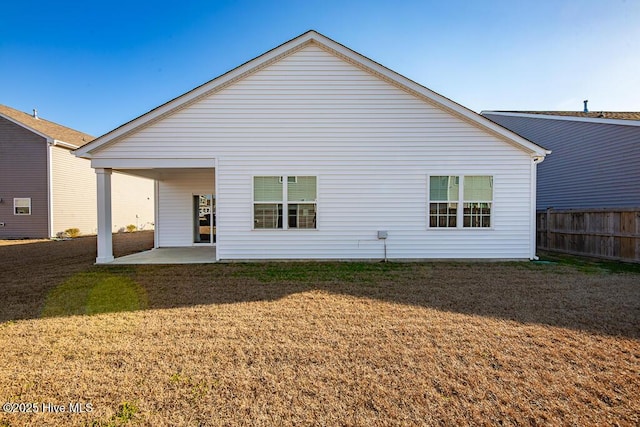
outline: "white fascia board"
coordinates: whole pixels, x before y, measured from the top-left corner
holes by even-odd
[[[91,168],[98,168],[123,169],[143,169],[166,168],[211,168],[215,167],[215,159],[199,158],[189,158],[177,159],[173,158],[159,159],[150,159],[106,158],[93,158],[91,161]]]
[[[521,113],[515,112],[489,111],[482,111],[481,115],[489,114],[487,115],[509,116],[516,117],[540,119],[559,120],[581,122],[596,123],[617,125],[630,126],[640,126],[640,121],[636,120],[611,119],[603,118],[594,118],[584,117],[568,116],[544,114]]]
[[[50,143],[50,145],[55,146],[59,146],[73,150],[77,149],[79,147],[76,145],[72,144],[62,141],[54,139]]]

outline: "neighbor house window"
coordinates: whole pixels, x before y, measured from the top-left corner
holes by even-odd
[[[31,215],[31,198],[14,198],[14,215]]]
[[[254,229],[316,229],[317,201],[317,177],[313,176],[256,176],[254,180]],[[283,221],[283,216],[286,211],[286,221]]]
[[[493,176],[429,176],[429,228],[491,228],[491,216],[493,200]],[[459,201],[462,201],[462,209],[459,209]]]

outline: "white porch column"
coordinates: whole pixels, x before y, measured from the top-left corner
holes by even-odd
[[[97,180],[97,218],[98,222],[97,241],[97,254],[96,263],[101,264],[113,261],[112,230],[112,209],[111,186],[111,178],[112,170],[109,168],[95,168]]]

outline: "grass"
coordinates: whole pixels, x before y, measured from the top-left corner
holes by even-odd
[[[640,273],[640,263],[636,263],[620,262],[583,257],[578,257],[559,253],[545,252],[542,257],[541,260],[549,262],[560,263],[558,264],[573,266],[582,272],[589,273],[600,273],[604,272],[615,273]]]
[[[78,414],[0,414],[0,425],[76,425],[80,426],[163,425],[498,425],[639,425],[640,415],[640,275],[632,269],[584,266],[580,260],[555,260],[550,264],[522,263],[293,263],[115,267],[93,266],[95,239],[81,238],[72,241],[19,245],[19,254],[0,247],[0,259],[14,259],[1,267],[13,273],[2,285],[7,300],[0,308],[0,400],[13,402],[92,403],[93,412]],[[151,235],[136,233],[116,236],[115,249],[120,254],[149,247]]]
[[[66,281],[52,290],[47,297],[42,313],[42,317],[62,316],[84,314],[110,313],[124,311],[131,311],[146,308],[146,292],[130,278],[126,276],[101,272],[82,272],[74,275]]]

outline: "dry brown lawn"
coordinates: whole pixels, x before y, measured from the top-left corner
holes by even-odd
[[[233,425],[638,425],[640,421],[640,273],[591,264],[479,263],[296,263],[159,266],[94,266],[95,238],[87,237],[67,241],[0,246],[2,304],[0,308],[0,402],[35,403],[39,413],[0,413],[0,426]],[[114,245],[118,256],[152,246],[152,233],[117,234]],[[69,414],[69,403],[91,404],[91,412]],[[66,413],[52,413],[53,405],[64,405]]]

